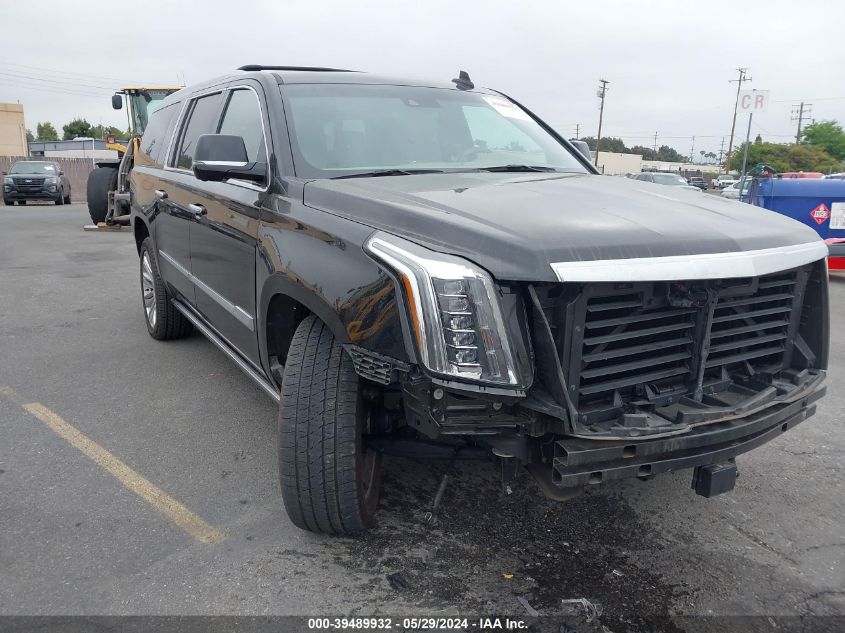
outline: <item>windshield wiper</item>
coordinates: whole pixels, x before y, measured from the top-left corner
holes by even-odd
[[[435,173],[443,173],[443,170],[435,169],[409,169],[405,170],[401,169],[387,169],[383,170],[377,170],[368,172],[356,173],[333,177],[332,179],[364,178],[371,177],[396,176]]]
[[[522,165],[516,164],[510,164],[512,165],[495,166],[478,168],[479,171],[496,172],[557,172],[555,168],[543,166]]]

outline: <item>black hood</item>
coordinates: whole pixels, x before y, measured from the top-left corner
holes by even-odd
[[[765,209],[682,188],[639,182],[630,179],[581,174],[533,174],[449,173],[439,174],[311,181],[304,188],[304,203],[411,240],[436,250],[465,257],[484,267],[500,280],[556,281],[549,263],[739,252],[796,245],[819,240],[818,235],[807,226]]]

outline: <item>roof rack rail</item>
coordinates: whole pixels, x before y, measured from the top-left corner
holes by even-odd
[[[324,72],[357,72],[352,70],[334,68],[322,67],[292,66],[268,65],[254,64],[250,64],[239,67],[238,70],[245,71],[277,70],[288,71],[301,71]]]

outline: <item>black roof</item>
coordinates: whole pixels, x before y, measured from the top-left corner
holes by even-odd
[[[458,90],[455,84],[447,80],[438,81],[393,77],[371,74],[367,72],[320,67],[290,66],[281,66],[252,64],[239,67],[237,72],[218,77],[191,85],[169,96],[164,100],[163,105],[181,100],[185,95],[212,88],[235,79],[252,76],[266,78],[269,74],[280,84],[362,84],[425,87]],[[475,91],[491,94],[490,90],[475,88]]]

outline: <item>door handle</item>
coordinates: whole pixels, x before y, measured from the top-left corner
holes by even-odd
[[[188,208],[190,212],[197,216],[203,216],[207,214],[207,210],[203,205],[197,204],[188,204]]]
[[[167,192],[163,190],[158,189],[156,190],[155,191],[155,195],[157,199],[162,200],[169,198]]]

